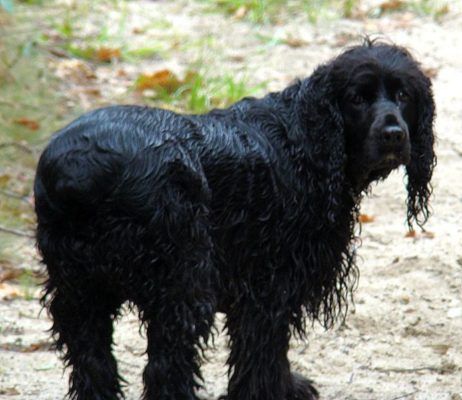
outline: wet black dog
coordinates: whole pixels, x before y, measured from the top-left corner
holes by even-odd
[[[111,400],[122,397],[120,379],[111,349],[114,317],[125,300],[136,306],[147,329],[148,363],[144,371],[144,399],[183,400],[196,399],[201,380],[200,366],[217,310],[225,313],[231,349],[229,360],[230,375],[228,400],[310,400],[318,397],[309,381],[291,372],[287,356],[290,336],[305,333],[305,317],[330,326],[337,317],[345,316],[347,298],[357,278],[353,239],[360,198],[371,182],[383,179],[396,167],[405,165],[407,177],[407,221],[421,226],[428,219],[428,202],[431,191],[430,180],[435,162],[432,127],[434,108],[430,83],[406,49],[386,44],[369,42],[348,50],[334,60],[317,68],[310,77],[261,99],[247,98],[225,110],[216,110],[204,115],[181,115],[165,110],[123,105],[101,109],[82,116],[55,135],[40,159],[35,184],[38,246],[49,275],[43,300],[53,317],[52,332],[68,366],[72,367],[69,396],[79,400]]]

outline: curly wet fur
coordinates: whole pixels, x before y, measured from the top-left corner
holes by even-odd
[[[110,107],[86,114],[56,134],[40,159],[35,182],[38,246],[49,274],[43,300],[53,319],[52,331],[58,349],[63,352],[66,365],[71,366],[69,398],[81,400],[108,400],[123,397],[116,361],[111,352],[113,321],[125,300],[137,306],[142,321],[146,326],[148,363],[144,371],[144,399],[197,399],[196,390],[201,384],[200,366],[216,311],[226,312],[231,351],[229,359],[230,376],[227,400],[312,400],[319,396],[309,381],[291,372],[287,357],[290,335],[305,333],[305,319],[318,320],[328,327],[345,314],[349,295],[357,279],[354,232],[361,195],[373,180],[384,179],[393,168],[363,174],[352,164],[361,159],[356,146],[364,140],[346,125],[343,91],[354,65],[368,60],[392,74],[403,74],[413,91],[416,121],[409,121],[411,157],[407,165],[408,223],[424,224],[428,217],[428,202],[431,191],[430,180],[435,163],[432,126],[434,110],[430,83],[406,50],[392,45],[369,42],[353,48],[286,89],[259,99],[247,98],[224,110],[216,110],[202,116],[182,115],[164,110],[131,106]]]

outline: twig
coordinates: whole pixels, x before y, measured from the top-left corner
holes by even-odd
[[[438,372],[442,371],[442,367],[430,366],[426,366],[428,367],[410,368],[383,368],[377,367],[371,369],[380,372],[385,372],[385,373],[389,372],[404,373],[408,373],[424,371]]]
[[[23,143],[17,142],[6,142],[4,143],[0,143],[0,150],[1,148],[10,147],[15,147],[29,154],[34,154],[34,149],[33,151],[30,147]]]
[[[30,238],[34,238],[35,237],[33,234],[23,231],[5,227],[0,225],[0,232],[8,233],[13,235]]]
[[[398,400],[403,399],[407,397],[411,396],[419,392],[419,390],[416,390],[416,391],[395,397],[389,400]]]
[[[32,206],[32,205],[28,198],[28,195],[22,195],[6,190],[0,189],[0,195],[21,201],[26,204],[30,206]]]
[[[23,200],[25,196],[15,193],[11,192],[6,190],[0,189],[0,194],[4,195],[4,196],[20,200]]]
[[[0,98],[0,104],[6,105],[11,107],[16,108],[23,107],[32,109],[36,110],[40,110],[40,107],[33,105],[20,102],[16,101],[11,101],[3,99]]]

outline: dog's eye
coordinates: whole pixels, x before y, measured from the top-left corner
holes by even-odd
[[[360,105],[364,103],[366,101],[364,97],[359,94],[354,94],[350,97],[350,101],[355,105]]]
[[[401,90],[399,90],[396,95],[398,101],[401,102],[405,102],[409,101],[409,96],[405,91]]]

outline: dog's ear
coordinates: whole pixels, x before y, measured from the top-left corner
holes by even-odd
[[[421,71],[417,71],[419,76],[415,77],[414,86],[416,88],[417,106],[417,116],[418,120],[414,132],[411,132],[411,163],[406,167],[407,177],[407,189],[408,193],[407,204],[407,216],[408,226],[412,231],[413,220],[421,229],[430,215],[428,202],[432,192],[431,179],[434,168],[436,164],[436,159],[433,147],[434,143],[433,122],[435,114],[435,108],[430,79],[425,76]]]
[[[306,175],[310,200],[314,202],[312,209],[320,211],[324,214],[319,215],[321,227],[332,223],[336,223],[339,215],[344,215],[345,200],[342,196],[345,192],[345,161],[346,163],[344,128],[343,119],[339,107],[334,83],[331,77],[332,66],[328,64],[317,68],[310,78],[300,82],[299,89],[295,97],[295,122],[291,128],[289,138],[296,146],[300,146],[301,154],[305,158],[300,167],[304,170],[300,172]]]

